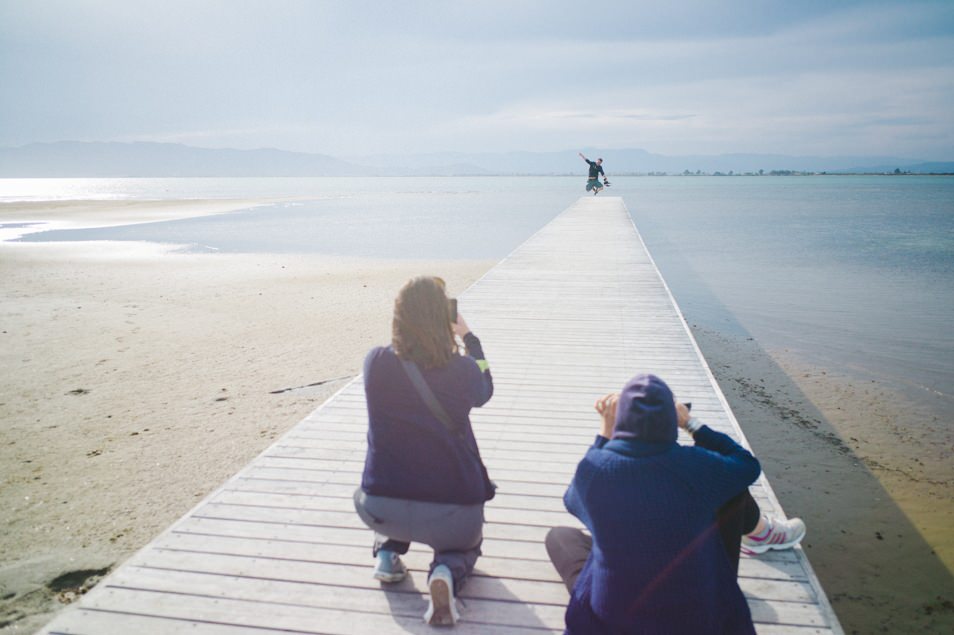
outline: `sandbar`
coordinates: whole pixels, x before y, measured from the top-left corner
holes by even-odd
[[[299,200],[296,197],[265,199],[199,199],[177,200],[81,200],[6,202],[0,203],[0,241],[8,241],[29,233],[58,229],[80,229],[96,227],[106,227],[175,220],[226,213],[284,201]]]

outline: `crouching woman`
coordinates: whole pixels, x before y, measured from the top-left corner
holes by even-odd
[[[354,494],[355,507],[363,522],[376,533],[373,551],[378,563],[373,576],[385,583],[401,582],[407,571],[399,556],[407,552],[411,541],[427,544],[435,551],[428,578],[430,604],[424,618],[431,625],[452,625],[459,619],[454,599],[481,553],[484,502],[494,497],[494,489],[481,459],[469,417],[470,410],[487,402],[493,394],[493,382],[479,341],[459,314],[453,322],[442,279],[433,277],[417,277],[402,287],[395,302],[391,346],[372,348],[364,362],[364,380],[369,420],[368,447],[361,486]],[[459,352],[454,334],[463,340],[467,355]]]

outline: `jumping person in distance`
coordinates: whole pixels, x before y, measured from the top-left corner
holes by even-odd
[[[589,166],[589,172],[586,187],[587,192],[592,191],[594,195],[598,194],[604,187],[610,185],[606,177],[602,167],[603,158],[598,158],[595,162],[588,160],[581,152],[579,155]],[[600,174],[603,178],[603,183],[600,183]]]

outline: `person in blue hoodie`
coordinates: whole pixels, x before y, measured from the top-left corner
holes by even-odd
[[[786,539],[769,541],[774,549],[792,547],[805,534],[801,520],[783,521],[763,518],[747,489],[760,475],[759,460],[729,437],[691,418],[687,406],[676,403],[669,387],[659,377],[644,374],[633,377],[619,394],[608,395],[596,403],[602,419],[602,431],[579,464],[564,499],[567,510],[582,521],[590,535],[576,528],[556,527],[546,538],[548,553],[571,593],[565,619],[568,634],[754,634],[750,610],[736,581],[742,535],[768,529]],[[693,434],[695,446],[682,446],[676,442],[679,427]]]

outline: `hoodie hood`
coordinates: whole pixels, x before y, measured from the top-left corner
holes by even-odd
[[[668,386],[657,376],[650,374],[641,374],[630,379],[621,392],[618,400],[613,439],[628,439],[651,443],[676,443],[678,434],[677,417],[673,395]]]

